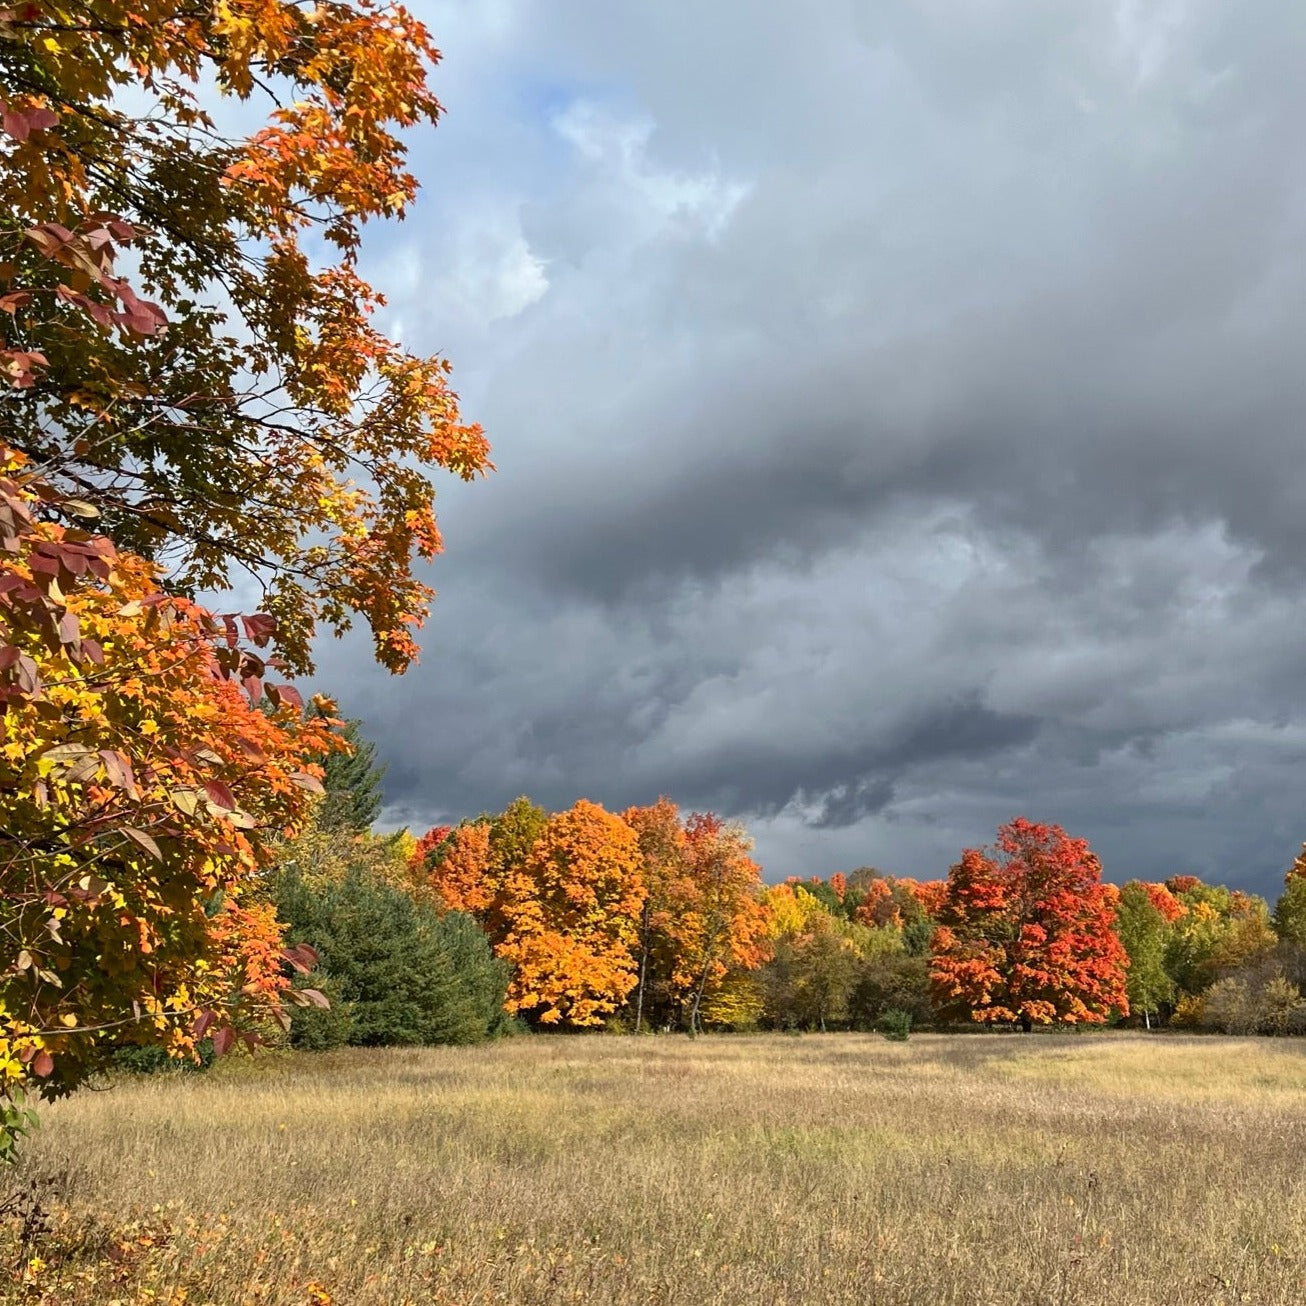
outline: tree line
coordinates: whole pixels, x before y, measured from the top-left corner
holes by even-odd
[[[669,798],[614,814],[585,799],[553,814],[522,796],[500,812],[429,830],[423,837],[377,836],[326,817],[317,833],[290,846],[295,854],[276,879],[278,911],[322,959],[311,981],[349,1010],[401,992],[385,975],[429,973],[433,1006],[443,1008],[447,979],[417,941],[458,931],[469,987],[479,995],[478,1017],[449,1042],[521,1029],[683,1030],[820,1029],[1127,1024],[1268,1034],[1306,1033],[1306,859],[1293,866],[1274,912],[1263,898],[1180,874],[1163,883],[1109,884],[1086,841],[1020,818],[1001,828],[992,848],[966,849],[944,877],[926,880],[888,875],[868,865],[844,874],[765,884],[745,828],[710,814],[683,814]],[[412,935],[357,927],[364,901],[388,899]],[[292,1035],[305,1046],[325,1046],[323,1031],[342,1017],[313,1010],[295,1014]],[[366,984],[357,954],[385,933],[409,962],[378,958]],[[352,1033],[338,1027],[334,1041],[385,1041],[367,1021]],[[354,796],[345,789],[330,792],[323,808],[358,809]],[[349,905],[353,943],[333,921]],[[329,777],[349,763],[337,757],[326,764]],[[443,1041],[414,1036],[414,1023],[398,1041]]]

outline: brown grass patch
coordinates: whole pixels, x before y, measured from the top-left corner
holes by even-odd
[[[1226,1303],[1299,1306],[1306,1297],[1306,1048],[1297,1043],[1137,1036],[916,1036],[906,1045],[858,1035],[702,1038],[534,1037],[473,1049],[387,1050],[230,1062],[211,1075],[131,1080],[52,1108],[28,1153],[30,1173],[68,1172],[68,1192],[52,1205],[55,1225],[5,1300],[65,1305],[129,1303],[397,1306],[401,1303],[682,1303],[705,1306],[817,1303],[1221,1306]]]

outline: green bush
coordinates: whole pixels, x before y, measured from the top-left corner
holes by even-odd
[[[288,926],[288,941],[315,947],[335,997],[348,1010],[347,1042],[356,1045],[471,1043],[505,1032],[509,1025],[502,1008],[509,970],[492,955],[487,939],[471,917],[458,913],[441,914],[362,870],[354,870],[337,882],[311,887],[297,873],[286,871],[276,877],[273,891],[279,914]],[[296,1014],[305,1039],[320,1047],[333,1046],[346,1027],[341,1018],[304,1009]]]
[[[869,958],[863,963],[850,1004],[850,1015],[855,1028],[870,1030],[877,1029],[880,1016],[891,1010],[907,1011],[916,1026],[929,1023],[932,1018],[929,981],[930,964],[928,958],[899,953]]]
[[[113,1052],[113,1063],[116,1069],[136,1074],[151,1074],[163,1072],[178,1072],[193,1073],[205,1071],[212,1065],[216,1058],[211,1040],[205,1039],[197,1046],[198,1062],[189,1058],[181,1059],[170,1057],[163,1047],[155,1045],[124,1045]]]
[[[908,1041],[912,1023],[912,1013],[900,1008],[891,1008],[882,1013],[877,1022],[877,1031],[887,1039],[894,1041]]]

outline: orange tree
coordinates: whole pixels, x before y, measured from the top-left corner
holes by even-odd
[[[461,423],[443,359],[414,356],[384,335],[371,319],[382,298],[357,272],[361,228],[368,219],[403,215],[417,188],[405,165],[401,130],[434,122],[440,110],[426,77],[438,55],[422,25],[400,7],[367,0],[231,0],[194,4],[173,0],[18,0],[0,10],[0,371],[11,387],[4,403],[6,437],[58,490],[100,508],[106,533],[121,547],[162,562],[173,588],[222,588],[238,573],[260,581],[289,666],[304,669],[316,621],[342,628],[360,614],[371,627],[379,660],[394,671],[408,666],[431,592],[412,573],[412,559],[439,551],[429,470],[438,466],[470,479],[490,466],[480,428]],[[222,128],[253,113],[262,123],[248,135]]]
[[[742,975],[757,969],[770,953],[769,911],[762,901],[760,869],[748,854],[752,844],[742,827],[728,825],[712,814],[693,814],[683,821],[675,804],[664,797],[652,806],[627,810],[624,820],[637,831],[647,896],[640,919],[640,982],[636,990],[637,1028],[650,1008],[658,1020],[680,1020],[692,1033],[700,1027],[704,999],[732,978],[731,1001],[714,1004],[717,1017],[728,1007],[742,1011],[741,998],[748,990]]]
[[[1113,1010],[1128,1015],[1125,981],[1126,955],[1113,929],[1115,890],[1101,881],[1101,866],[1085,840],[1071,838],[1059,827],[1017,819],[1000,828],[993,850],[967,849],[948,875],[946,898],[938,914],[939,926],[934,937],[931,977],[934,1002],[945,1015],[963,1015],[980,1022],[1013,1022],[1028,1031],[1033,1023],[1103,1023]]]
[[[383,299],[357,272],[362,227],[369,219],[402,215],[416,192],[400,133],[435,121],[440,109],[426,82],[437,55],[423,26],[400,7],[363,1],[224,0],[193,5],[174,0],[22,0],[0,8],[0,377],[6,486],[0,532],[0,701],[4,714],[0,871],[4,874],[2,1082],[61,1091],[95,1066],[114,1037],[157,1037],[176,1050],[211,1029],[223,1045],[233,1037],[214,996],[276,994],[282,986],[276,923],[240,893],[265,857],[266,832],[298,826],[329,727],[301,722],[293,690],[265,689],[263,648],[275,632],[285,671],[307,669],[313,630],[365,620],[381,663],[398,672],[411,663],[431,592],[413,576],[413,560],[439,551],[430,472],[440,467],[469,480],[490,466],[482,432],[461,422],[443,359],[417,357],[386,337],[372,320]],[[216,619],[182,596],[225,587],[240,576],[260,584],[265,614]]]
[[[637,834],[646,895],[639,917],[638,978],[635,993],[635,1031],[640,1033],[647,1012],[664,1019],[676,997],[674,980],[677,885],[688,875],[684,829],[677,805],[664,795],[654,805],[628,808],[623,818]]]
[[[523,796],[498,815],[465,822],[447,832],[438,827],[419,843],[419,879],[444,909],[472,914],[491,940],[496,954],[514,967],[505,1003],[507,1010],[547,1026],[593,1027],[621,1006],[638,981],[638,926],[646,896],[637,834],[622,818],[583,798],[568,810],[550,816]]]
[[[741,826],[725,823],[713,813],[693,813],[685,823],[687,874],[672,887],[676,962],[673,979],[688,1002],[688,1024],[691,1034],[699,1029],[703,998],[712,986],[722,982],[733,969],[754,970],[769,956],[768,911],[760,899],[760,868],[750,856],[752,841]]]
[[[505,932],[496,952],[515,967],[506,1004],[508,1011],[528,1015],[546,1025],[591,1026],[621,1006],[637,982],[637,924],[645,896],[637,835],[621,818],[584,799],[548,819],[523,861],[507,866],[502,893]]]
[[[238,620],[215,618],[190,601],[159,592],[152,565],[94,534],[39,518],[37,505],[61,501],[11,450],[0,465],[0,709],[3,737],[0,795],[0,938],[0,1092],[9,1124],[16,1120],[13,1103],[28,1088],[47,1098],[70,1090],[103,1064],[121,1042],[154,1042],[184,1056],[207,1033],[221,1052],[258,1014],[286,1020],[281,1001],[315,1001],[288,993],[280,926],[256,890],[267,856],[263,837],[298,825],[320,788],[320,768],[306,761],[332,746],[331,718],[303,713],[295,690],[263,680],[269,665],[255,647],[242,647]],[[254,646],[268,642],[267,619],[249,618],[242,627]],[[312,957],[290,955],[304,969]]]

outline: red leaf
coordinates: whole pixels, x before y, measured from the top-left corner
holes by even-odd
[[[297,973],[308,974],[313,970],[317,963],[319,955],[315,949],[305,943],[286,947],[282,951],[281,956]]]
[[[31,1064],[34,1072],[38,1077],[46,1077],[52,1072],[54,1064],[51,1054],[43,1048],[35,1057]]]
[[[237,803],[229,787],[223,782],[219,780],[211,780],[204,785],[204,791],[213,805],[226,811],[236,811]]]
[[[229,1026],[223,1026],[215,1031],[212,1036],[212,1042],[215,1055],[222,1056],[226,1054],[234,1044],[236,1037],[235,1031]]]
[[[257,613],[240,617],[247,638],[262,648],[274,635],[276,630],[276,622],[274,618],[266,614]]]
[[[298,710],[303,711],[303,700],[297,689],[288,685],[267,686],[269,694],[277,705],[287,704]]]

